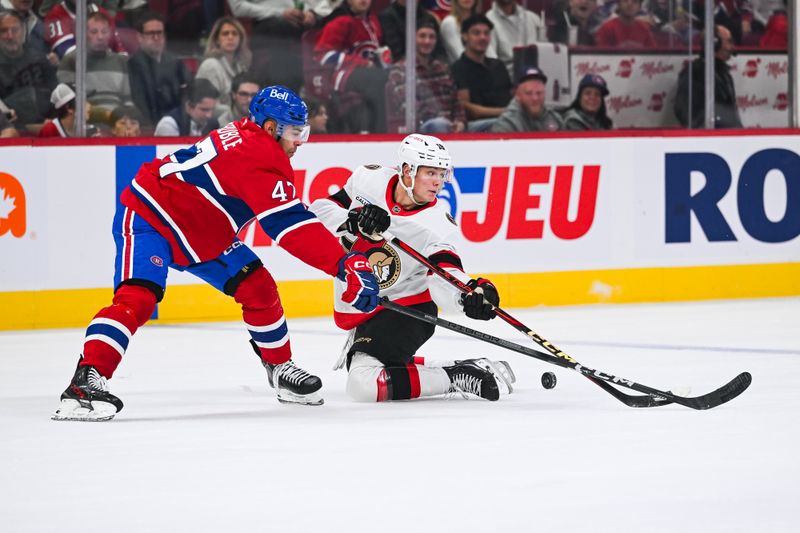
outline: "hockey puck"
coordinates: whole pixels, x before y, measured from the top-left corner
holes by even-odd
[[[557,382],[556,375],[552,372],[546,372],[542,374],[541,379],[542,386],[546,389],[551,389],[555,387]]]

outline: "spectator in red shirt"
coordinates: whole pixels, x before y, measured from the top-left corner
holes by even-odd
[[[373,133],[385,133],[385,87],[388,77],[388,70],[384,67],[391,63],[391,58],[386,56],[389,51],[384,45],[382,30],[378,19],[371,11],[371,0],[346,0],[340,15],[334,18],[324,26],[314,49],[315,58],[321,65],[333,67],[332,85],[336,91],[348,91],[358,93],[363,97],[369,112],[367,130]]]
[[[787,50],[788,44],[788,31],[789,21],[787,11],[776,11],[770,18],[767,24],[764,34],[760,39],[759,46],[763,48],[777,49],[782,50]]]
[[[657,46],[651,30],[648,24],[636,18],[641,8],[641,0],[620,0],[618,3],[617,16],[606,21],[598,30],[595,37],[597,46],[603,47],[635,49],[640,48],[653,48]]]

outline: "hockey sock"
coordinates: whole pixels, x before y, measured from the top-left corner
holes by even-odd
[[[429,367],[413,364],[408,364],[403,366],[391,366],[382,369],[377,378],[377,401],[403,400],[440,395],[450,391],[450,379],[442,368]]]
[[[95,316],[87,328],[83,351],[83,359],[80,364],[94,366],[101,375],[108,379],[112,377],[128,346],[131,337],[141,325],[147,322],[155,309],[156,297],[148,288],[134,285],[122,285],[115,293],[111,306],[101,309]]]
[[[265,268],[258,268],[239,285],[234,295],[235,301],[241,305],[245,324],[252,338],[259,350],[263,361],[274,365],[283,363],[291,359],[291,350],[289,334],[282,307],[274,280]]]

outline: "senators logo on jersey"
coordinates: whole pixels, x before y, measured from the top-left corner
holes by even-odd
[[[383,241],[381,243],[377,243],[363,252],[366,256],[374,274],[379,284],[380,289],[385,289],[393,285],[397,280],[400,274],[401,269],[399,257],[396,251],[387,242]]]

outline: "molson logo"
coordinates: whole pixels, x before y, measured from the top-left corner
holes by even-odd
[[[664,101],[666,97],[666,92],[659,92],[651,95],[651,99],[647,109],[656,112],[662,111],[664,105]]]
[[[779,77],[784,76],[788,74],[788,61],[781,62],[769,62],[767,65],[767,76],[777,79]]]
[[[674,65],[664,63],[660,61],[646,61],[640,65],[640,69],[643,75],[650,79],[651,79],[655,76],[669,73],[674,71]]]
[[[751,59],[747,61],[743,70],[743,75],[746,77],[753,78],[757,76],[758,72],[758,66],[761,60],[759,59]]]
[[[21,237],[25,234],[26,228],[26,206],[25,193],[23,188],[19,181],[13,176],[6,173],[0,172],[0,238],[8,232],[15,237]]]
[[[611,70],[611,66],[607,64],[601,64],[596,61],[590,62],[586,61],[584,62],[578,62],[575,66],[575,71],[578,76],[582,76],[586,74],[598,74],[609,71]]]
[[[643,99],[636,97],[632,98],[629,94],[623,96],[613,96],[608,98],[608,107],[616,113],[620,113],[622,110],[643,106]]]
[[[635,61],[634,57],[633,58],[620,60],[616,74],[617,77],[625,78],[629,78],[633,71],[633,64]]]

